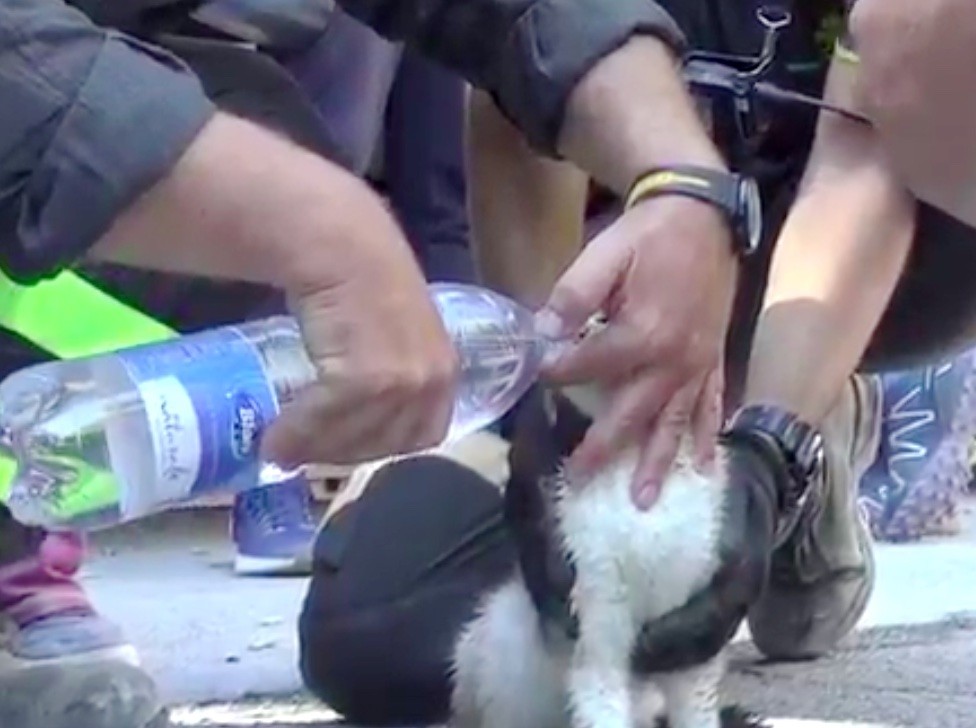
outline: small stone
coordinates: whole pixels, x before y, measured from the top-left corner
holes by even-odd
[[[257,637],[251,641],[251,643],[247,646],[249,651],[255,652],[267,650],[273,648],[276,644],[276,640],[268,637]]]

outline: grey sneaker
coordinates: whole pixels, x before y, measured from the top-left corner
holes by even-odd
[[[0,675],[0,725],[21,728],[164,728],[169,725],[168,715],[160,703],[152,678],[139,669],[123,662],[106,661],[83,663],[49,664]]]
[[[28,669],[46,664],[87,663],[98,661],[117,661],[137,666],[139,662],[137,651],[125,638],[117,626],[94,612],[85,611],[51,615],[19,626],[9,621],[0,640],[0,680],[8,673]]]
[[[749,625],[755,645],[766,656],[775,659],[810,659],[828,652],[853,629],[863,613],[873,589],[875,574],[872,538],[857,502],[857,490],[860,477],[875,457],[879,440],[881,401],[879,380],[875,377],[853,376],[834,408],[822,424],[825,460],[824,475],[820,482],[811,484],[813,490],[806,509],[789,539],[773,554],[770,577],[765,593],[749,612]]]

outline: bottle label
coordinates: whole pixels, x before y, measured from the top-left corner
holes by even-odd
[[[258,452],[262,433],[278,412],[278,402],[257,350],[236,327],[229,327],[183,337],[170,342],[127,350],[118,354],[140,392],[153,442],[156,467],[156,500],[168,502],[195,497],[236,482],[257,481],[259,470]]]

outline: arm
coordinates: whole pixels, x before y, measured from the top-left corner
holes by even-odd
[[[330,241],[345,247],[352,234],[374,238],[396,230],[380,203],[356,179],[313,154],[248,122],[215,111],[196,78],[174,55],[93,25],[85,16],[57,0],[11,0],[0,5],[0,189],[10,190],[0,202],[0,228],[6,241],[0,252],[0,264],[14,278],[26,283],[55,273],[86,254],[135,266],[292,286],[314,279],[319,286],[330,267]],[[374,220],[372,232],[362,220]]]
[[[856,368],[900,276],[913,239],[915,202],[894,176],[874,130],[826,112],[821,117],[812,153],[797,197],[777,242],[762,310],[755,335],[746,392],[747,403],[776,403],[812,422],[819,422],[831,407],[845,380]],[[850,108],[857,65],[836,60],[829,76],[825,96],[830,102]]]
[[[900,176],[918,197],[968,223],[976,226],[976,147],[973,143],[973,130],[976,126],[976,92],[971,71],[976,57],[976,11],[969,0],[933,0],[921,3],[904,0],[859,0],[851,19],[852,40],[861,59],[862,73],[860,88],[864,103]]]
[[[285,288],[315,370],[300,376],[319,375],[284,411],[261,441],[266,456],[287,467],[301,463],[361,461],[431,446],[443,439],[452,412],[457,363],[455,353],[432,304],[409,245],[379,198],[362,182],[335,165],[254,124],[215,112],[194,77],[170,55],[100,29],[57,0],[6,0],[0,4],[0,225],[3,236],[0,265],[23,282],[39,279],[91,252],[100,258],[142,267],[263,282]]]

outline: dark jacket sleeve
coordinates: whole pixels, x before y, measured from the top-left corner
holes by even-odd
[[[105,233],[116,216],[139,195],[167,173],[214,111],[194,75],[170,54],[92,24],[85,15],[57,0],[3,0],[0,4],[0,266],[16,281],[27,283],[46,277],[75,261]]]
[[[492,94],[500,108],[538,150],[554,156],[568,96],[581,77],[602,58],[624,44],[635,34],[653,34],[680,52],[685,40],[671,16],[653,0],[338,0],[347,11],[389,39],[402,40],[465,77],[471,84]]]

